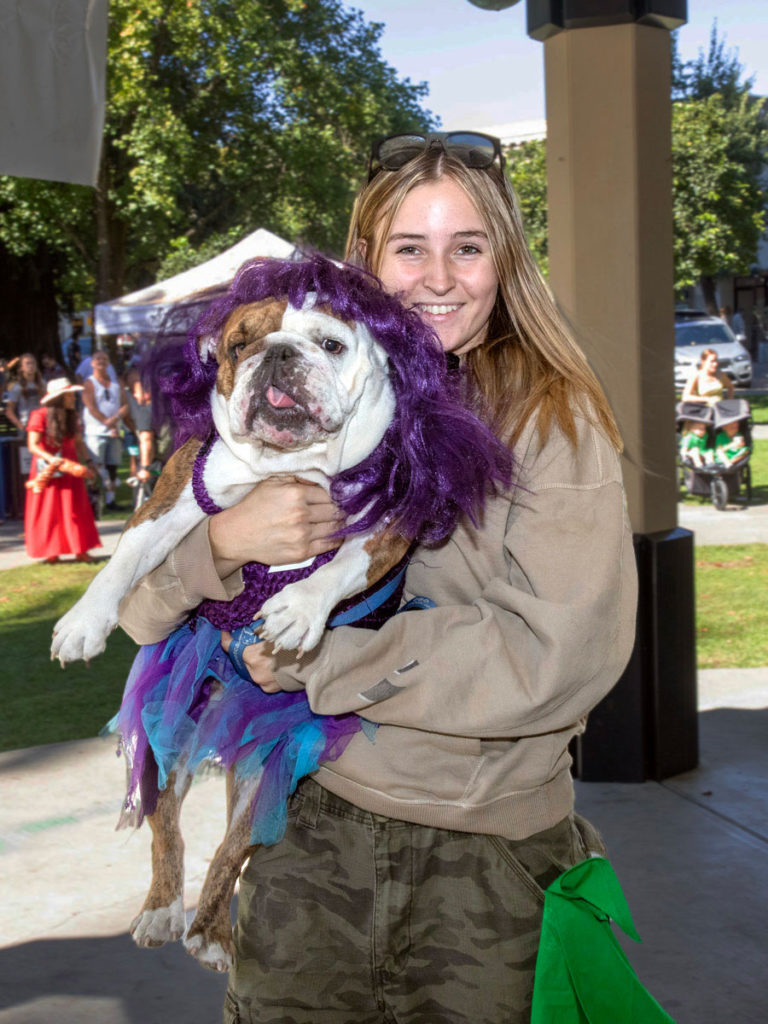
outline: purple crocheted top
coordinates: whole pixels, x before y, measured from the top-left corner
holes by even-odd
[[[243,591],[231,601],[204,600],[196,609],[194,616],[202,616],[218,629],[233,630],[251,623],[262,605],[272,596],[289,584],[308,577],[323,565],[332,560],[336,552],[331,550],[318,556],[309,564],[294,568],[271,570],[270,566],[256,562],[247,563],[242,570],[245,586]],[[213,431],[198,452],[193,468],[192,481],[193,493],[201,509],[209,516],[223,510],[209,496],[203,480],[205,464],[217,434]],[[402,593],[402,584],[383,604],[355,622],[356,626],[377,629],[398,610]],[[331,617],[355,605],[395,576],[409,555],[402,560],[372,586],[362,593],[340,602],[333,610]]]

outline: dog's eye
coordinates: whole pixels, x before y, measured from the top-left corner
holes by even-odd
[[[240,355],[245,348],[247,343],[245,342],[238,342],[232,346],[230,351],[230,355],[233,361],[237,361]]]
[[[339,354],[344,351],[344,345],[334,338],[326,337],[328,338],[323,338],[320,344],[324,351],[334,355]]]

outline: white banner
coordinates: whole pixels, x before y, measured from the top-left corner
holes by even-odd
[[[108,0],[0,0],[0,174],[90,185],[96,185],[105,112]]]

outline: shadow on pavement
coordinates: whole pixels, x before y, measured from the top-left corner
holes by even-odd
[[[54,1020],[59,1024],[86,1024],[91,1021],[101,1024],[165,1024],[184,1021],[188,1024],[219,1024],[227,981],[227,975],[218,975],[199,966],[178,942],[153,951],[138,949],[128,935],[36,940],[0,950],[0,1023],[5,1024],[38,1024]]]

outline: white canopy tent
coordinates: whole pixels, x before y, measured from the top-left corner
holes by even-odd
[[[287,259],[297,254],[294,246],[261,227],[229,249],[203,264],[148,287],[95,307],[95,332],[99,335],[130,333],[154,333],[168,311],[194,296],[208,291],[219,293],[231,282],[240,266],[247,260],[260,256]]]

